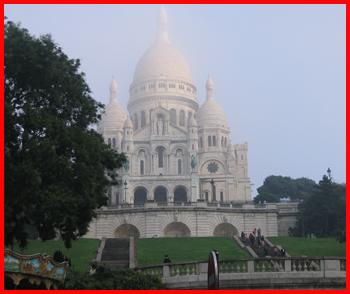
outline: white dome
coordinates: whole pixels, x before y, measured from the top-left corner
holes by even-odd
[[[198,112],[197,113],[197,122],[199,127],[208,126],[218,127],[223,127],[227,128],[227,122],[226,117],[224,112],[217,102],[213,99],[208,99],[200,108]]]
[[[101,116],[101,120],[100,121],[97,125],[97,130],[102,132],[104,128],[107,130],[115,130],[119,128],[120,129],[122,128],[127,117],[126,113],[123,108],[119,105],[117,98],[117,92],[118,88],[113,76],[113,78],[110,87],[110,100],[109,104],[105,107],[104,112]]]
[[[105,108],[105,112],[101,115],[101,119],[97,126],[98,131],[101,129],[105,128],[108,130],[122,128],[127,117],[126,113],[116,100],[112,100]]]
[[[188,127],[197,127],[197,123],[194,117],[195,116],[191,116],[188,120]]]
[[[169,41],[167,31],[167,16],[164,7],[161,5],[157,18],[157,38],[155,42],[143,55],[140,59],[137,65],[134,73],[133,82],[138,82],[142,80],[162,77],[169,77],[187,81],[193,83],[192,76],[189,65],[179,50],[174,47]]]
[[[157,42],[147,50],[143,55],[139,61],[136,67],[134,74],[133,83],[138,82],[142,80],[162,77],[166,78],[167,77],[183,80],[193,83],[192,76],[189,65],[179,50],[169,43]]]
[[[206,84],[207,95],[207,99],[203,105],[200,108],[197,114],[197,122],[199,127],[207,126],[214,127],[222,127],[227,128],[227,122],[225,114],[223,110],[215,100],[213,94],[214,84],[209,74]]]
[[[129,116],[127,116],[127,118],[124,123],[124,128],[133,128],[133,124]]]

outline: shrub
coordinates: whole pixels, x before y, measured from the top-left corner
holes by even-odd
[[[97,265],[95,262],[91,267],[96,270],[94,274],[91,275],[88,271],[83,272],[71,270],[68,273],[65,282],[61,285],[61,289],[66,290],[169,290],[167,284],[163,284],[162,281],[161,276],[157,276],[145,275],[132,269],[116,269],[108,268],[103,265]]]

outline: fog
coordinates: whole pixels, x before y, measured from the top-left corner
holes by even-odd
[[[164,5],[168,18],[168,33],[170,41],[185,57],[190,67],[198,92],[197,97],[201,106],[205,99],[205,85],[209,72],[214,83],[214,97],[225,112],[231,131],[231,140],[233,144],[248,142],[248,174],[252,182],[252,197],[256,196],[256,190],[268,175],[280,175],[294,178],[307,177],[318,182],[330,166],[335,182],[345,182],[346,178],[346,5],[185,5]],[[86,79],[97,101],[108,104],[109,98],[109,87],[113,75],[118,85],[118,102],[127,112],[128,92],[136,65],[141,56],[154,42],[156,35],[156,18],[160,5],[20,5],[4,5],[4,13],[12,22],[19,22],[33,34],[37,36],[49,33],[69,57],[81,59],[81,70],[86,73]]]

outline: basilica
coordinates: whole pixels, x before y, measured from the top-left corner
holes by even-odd
[[[97,126],[97,130],[103,137],[106,143],[119,152],[124,152],[128,159],[123,169],[117,171],[120,185],[110,188],[110,206],[125,204],[132,204],[143,207],[145,203],[179,203],[194,202],[245,203],[251,201],[251,186],[248,174],[247,143],[232,145],[230,131],[224,111],[215,100],[214,83],[210,76],[203,83],[206,89],[206,101],[200,106],[197,97],[197,88],[193,80],[190,68],[184,57],[170,42],[167,31],[167,15],[162,5],[157,15],[157,36],[155,42],[141,57],[134,72],[133,80],[129,88],[128,115],[118,102],[118,86],[113,77],[110,87],[110,100]]]

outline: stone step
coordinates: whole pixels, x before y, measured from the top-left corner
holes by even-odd
[[[129,266],[129,261],[104,261],[102,262],[98,262],[101,264],[105,264],[106,267],[113,268],[128,268]]]
[[[128,268],[129,266],[129,242],[130,242],[128,238],[109,238],[105,240],[105,244],[104,248],[102,252],[101,259],[100,263],[105,263],[107,267],[116,268]]]
[[[102,255],[101,260],[105,261],[112,260],[110,261],[115,260],[129,260],[129,254],[122,253],[120,254],[108,254],[108,251],[107,253],[103,252]]]

